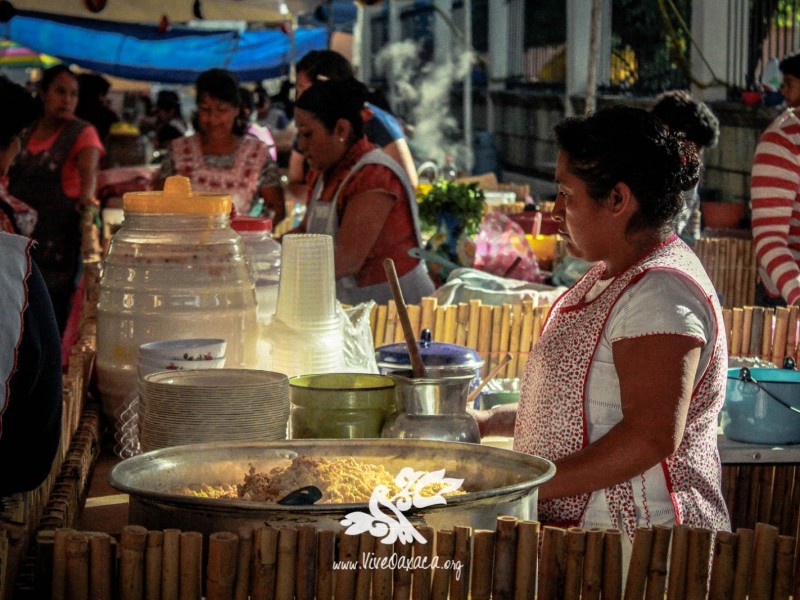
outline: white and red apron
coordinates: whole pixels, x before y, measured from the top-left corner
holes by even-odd
[[[190,178],[194,191],[230,195],[238,215],[248,215],[257,193],[263,164],[269,159],[269,150],[267,146],[252,136],[243,136],[235,154],[234,163],[231,168],[211,167],[205,163],[200,136],[194,135],[175,139],[172,143],[171,159],[173,163],[174,173]]]
[[[516,422],[514,449],[554,460],[573,454],[588,445],[586,414],[586,389],[596,350],[612,310],[627,288],[652,269],[667,269],[698,286],[713,308],[716,324],[713,352],[708,366],[693,391],[683,438],[677,451],[661,463],[674,510],[676,523],[719,530],[730,530],[730,522],[720,487],[721,469],[717,446],[717,416],[724,400],[727,362],[726,342],[719,303],[713,300],[716,294],[696,255],[674,235],[619,275],[593,300],[587,302],[583,299],[605,272],[605,265],[595,265],[554,304],[525,368],[523,391]],[[638,520],[632,480],[604,489],[612,526],[622,527],[632,539],[636,527],[651,525]],[[540,501],[538,517],[542,522],[581,523],[591,494],[584,495]],[[641,516],[648,520],[646,509]]]

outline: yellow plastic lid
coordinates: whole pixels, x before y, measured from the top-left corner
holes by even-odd
[[[171,176],[166,179],[163,192],[155,191],[130,192],[123,195],[123,208],[126,213],[146,213],[196,215],[217,215],[230,213],[232,201],[230,195],[192,192],[190,180],[186,177],[180,176]]]

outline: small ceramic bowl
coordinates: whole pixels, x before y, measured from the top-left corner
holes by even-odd
[[[139,349],[140,358],[150,358],[180,360],[198,360],[202,361],[224,357],[226,349],[226,341],[222,339],[211,338],[207,339],[197,338],[175,339],[158,341],[142,344]]]

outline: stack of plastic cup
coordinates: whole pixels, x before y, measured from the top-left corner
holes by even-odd
[[[336,306],[333,249],[332,239],[329,235],[309,234],[289,234],[282,237],[281,270],[276,311],[266,331],[269,370],[283,373],[290,377],[298,375],[336,372],[344,369],[343,337],[341,325]]]

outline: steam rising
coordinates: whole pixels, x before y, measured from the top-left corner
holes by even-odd
[[[450,91],[455,81],[462,80],[469,73],[473,59],[473,52],[464,52],[454,60],[445,64],[421,63],[419,46],[411,39],[385,46],[376,57],[377,68],[385,73],[392,86],[394,97],[394,110],[414,125],[415,131],[410,142],[419,158],[432,160],[442,166],[447,156],[453,156],[459,166],[463,168],[472,164],[472,148],[464,145],[459,124],[450,112]]]

